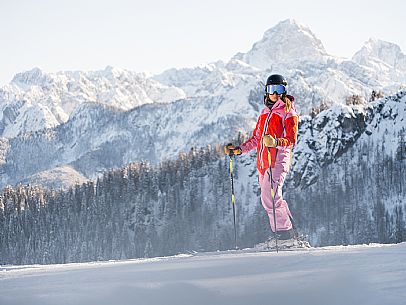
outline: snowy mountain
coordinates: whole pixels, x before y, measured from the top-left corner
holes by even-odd
[[[253,129],[254,120],[261,103],[254,100],[242,106],[246,107],[238,113],[233,113],[231,109],[239,104],[227,103],[219,97],[189,99],[163,105],[146,105],[127,111],[107,106],[101,107],[94,103],[85,103],[75,110],[67,122],[55,128],[24,135],[10,139],[3,139],[0,147],[2,148],[0,181],[2,186],[31,181],[39,181],[38,176],[46,177],[48,172],[56,168],[69,166],[70,172],[61,171],[60,179],[70,181],[84,181],[81,177],[94,178],[99,174],[111,168],[116,168],[137,160],[147,160],[156,164],[161,160],[173,158],[190,147],[198,147],[216,143],[226,143],[240,132]],[[304,115],[300,124],[299,138],[294,161],[295,178],[299,184],[306,180],[305,185],[314,182],[321,168],[337,159],[363,135],[360,144],[367,140],[376,143],[381,143],[382,132],[375,128],[374,121],[378,116],[386,124],[394,126],[394,134],[386,133],[388,141],[398,141],[399,136],[396,132],[402,130],[405,114],[405,103],[404,92],[394,96],[367,104],[349,106],[345,105],[337,105],[322,112],[313,118]],[[398,115],[382,114],[381,111],[390,111]],[[76,172],[71,180],[67,179],[73,172]]]
[[[385,74],[385,70],[387,71],[392,69],[397,71],[401,74],[403,74],[403,78],[400,80],[404,82],[404,74],[406,70],[406,56],[402,52],[399,46],[393,43],[371,38],[364,45],[353,57],[353,60],[361,65],[369,67],[384,74]],[[398,81],[396,78],[392,81]]]
[[[295,149],[296,153],[294,157],[293,166],[297,185],[307,185],[317,180],[317,175],[323,167],[339,160],[348,150],[356,148],[354,154],[366,154],[364,146],[368,143],[372,146],[384,147],[382,155],[397,158],[402,139],[405,135],[406,107],[406,91],[401,91],[396,95],[374,101],[364,105],[336,105],[322,112],[313,118],[309,116],[303,116],[301,121],[297,145]],[[373,159],[368,159],[373,163]]]
[[[60,72],[53,74],[46,73],[37,68],[27,72],[17,74],[9,85],[0,88],[0,132],[3,137],[11,138],[23,133],[54,127],[67,121],[72,112],[81,104],[91,102],[101,105],[106,104],[120,109],[127,110],[148,103],[168,103],[185,97],[183,91],[177,88],[165,86],[142,74],[115,68],[108,67],[104,70],[91,72]]]
[[[266,31],[263,38],[246,53],[239,53],[227,62],[220,61],[196,68],[172,69],[152,77],[142,74],[109,67],[102,71],[88,72],[63,72],[49,74],[37,69],[16,75],[12,82],[0,89],[0,131],[2,136],[0,148],[0,161],[3,165],[0,174],[0,185],[32,181],[46,181],[54,168],[64,176],[65,181],[83,181],[83,177],[92,178],[107,169],[140,160],[148,160],[153,163],[177,156],[179,152],[210,144],[222,143],[236,136],[238,132],[249,133],[254,128],[257,116],[262,106],[262,83],[270,73],[283,73],[289,81],[289,92],[296,97],[297,107],[301,114],[316,113],[333,105],[345,105],[349,99],[356,97],[362,104],[369,100],[373,90],[387,94],[396,93],[405,83],[404,55],[395,44],[370,41],[350,61],[327,55],[322,44],[309,29],[292,20],[287,20]],[[69,170],[58,171],[66,166]]]
[[[350,60],[335,57],[327,54],[321,42],[307,27],[300,25],[293,20],[286,20],[265,32],[263,39],[253,45],[252,49],[244,53],[239,53],[227,62],[219,61],[202,67],[181,69],[171,69],[153,78],[164,84],[179,87],[190,97],[197,96],[221,95],[225,100],[232,99],[242,104],[246,101],[249,92],[265,81],[267,76],[272,73],[281,73],[288,79],[289,86],[288,91],[296,97],[301,113],[306,114],[310,113],[313,108],[317,108],[321,105],[345,104],[346,99],[350,96],[357,95],[366,101],[369,100],[372,90],[381,91],[387,94],[393,94],[405,86],[406,71],[401,66],[405,56],[397,45],[389,43],[381,42],[385,47],[379,58],[385,58],[385,69],[376,70],[370,67],[377,60],[375,52],[364,52],[365,46]],[[385,55],[390,53],[392,60],[387,59]]]
[[[197,256],[186,254],[176,256],[122,261],[96,262],[77,264],[51,265],[0,266],[0,303],[6,305],[79,304],[91,305],[118,304],[175,304],[184,305],[229,304],[244,305],[248,304],[325,305],[357,304],[362,305],[387,304],[396,305],[404,304],[406,285],[405,260],[406,244],[380,245],[318,248],[302,252],[258,253],[242,253],[224,252],[204,254]]]
[[[68,166],[77,171],[79,175],[84,175],[90,179],[109,169],[122,166],[136,160],[148,160],[153,163],[157,163],[161,160],[175,157],[181,152],[190,147],[222,142],[238,133],[238,128],[246,127],[249,122],[243,121],[236,115],[217,115],[225,112],[224,106],[218,98],[205,99],[197,98],[192,100],[180,101],[164,105],[145,105],[128,111],[124,111],[107,106],[101,107],[93,103],[83,104],[72,113],[71,118],[65,123],[53,129],[44,130],[9,139],[3,139],[2,143],[1,176],[1,185],[14,184],[20,181],[27,181],[27,177],[48,171],[56,167]],[[247,107],[247,112],[250,111],[254,117],[255,112]],[[226,126],[235,126],[228,130]],[[196,117],[195,112],[201,114]]]
[[[396,90],[400,88],[405,88],[406,78],[406,56],[396,44],[375,39],[369,39],[364,45],[353,57],[352,60],[370,71],[370,73],[378,82],[388,84],[388,85],[388,89]],[[392,86],[389,86],[392,82]]]
[[[272,65],[276,63],[284,63],[298,68],[297,63],[307,60],[313,62],[325,62],[329,57],[323,46],[321,41],[313,34],[309,28],[299,24],[292,19],[288,19],[279,23],[274,27],[266,31],[262,39],[254,44],[251,50],[246,53],[239,53],[234,56],[234,59],[240,60],[259,69],[272,69]]]

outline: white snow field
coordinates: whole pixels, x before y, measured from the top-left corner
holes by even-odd
[[[0,266],[0,304],[42,305],[73,304],[100,305],[149,304],[185,304],[189,305],[226,304],[235,305],[244,304],[263,305],[268,304],[293,305],[351,305],[372,304],[387,305],[406,304],[406,243],[392,245],[377,245],[342,246],[319,248],[292,252],[266,253],[229,253],[225,252],[201,254],[194,256],[186,254],[169,257],[108,262],[56,265]]]

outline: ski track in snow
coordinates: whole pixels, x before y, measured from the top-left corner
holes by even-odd
[[[229,250],[215,253],[201,253],[197,256],[186,254],[169,257],[116,261],[52,265],[8,266],[0,266],[0,305],[22,305],[93,304],[101,305],[152,304],[255,304],[313,305],[348,304],[379,304],[404,305],[406,298],[406,242],[395,245],[366,245],[325,247],[299,251],[273,253],[236,253]]]

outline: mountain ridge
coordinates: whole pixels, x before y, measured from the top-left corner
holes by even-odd
[[[175,158],[180,151],[187,151],[192,147],[220,143],[234,137],[239,132],[247,135],[255,126],[256,118],[262,106],[263,82],[269,74],[277,71],[284,74],[289,81],[288,92],[294,95],[300,115],[304,115],[336,105],[343,105],[354,98],[365,105],[371,98],[371,92],[396,93],[406,82],[406,73],[389,64],[403,61],[404,55],[395,44],[378,42],[368,49],[373,51],[357,53],[356,60],[345,60],[326,55],[321,43],[309,29],[292,20],[286,20],[265,32],[264,38],[257,43],[269,43],[269,39],[291,32],[302,39],[320,55],[313,61],[311,56],[302,58],[295,55],[290,60],[278,60],[265,54],[263,59],[269,61],[272,65],[259,68],[249,64],[251,56],[256,57],[254,47],[246,53],[248,57],[234,58],[227,62],[220,61],[194,68],[172,69],[151,77],[144,74],[110,67],[100,71],[45,73],[39,69],[17,75],[9,85],[0,88],[0,134],[3,138],[0,153],[3,173],[0,177],[1,185],[17,183],[40,172],[51,170],[40,157],[44,155],[49,157],[49,163],[57,166],[71,166],[87,177],[93,177],[102,170],[145,159],[157,164],[166,158]],[[385,54],[392,54],[391,61],[384,64],[385,70],[373,70],[370,63],[375,63],[380,45],[384,46]],[[38,162],[29,166],[25,160],[29,152],[33,153]],[[10,178],[16,170],[14,180]],[[43,150],[37,147],[44,144]],[[391,79],[396,73],[397,79]]]

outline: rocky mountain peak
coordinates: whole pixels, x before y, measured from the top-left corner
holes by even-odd
[[[251,50],[246,53],[239,53],[233,57],[236,59],[241,60],[249,64],[263,69],[270,66],[275,63],[287,62],[301,60],[310,60],[314,61],[321,60],[328,55],[327,54],[322,43],[311,31],[308,27],[298,24],[294,19],[288,19],[279,23],[265,32],[262,39],[254,44]]]
[[[365,42],[362,48],[354,55],[352,59],[356,62],[362,65],[369,66],[376,68],[380,64],[388,65],[390,68],[394,68],[401,71],[406,72],[406,55],[401,51],[400,47],[396,44],[378,39],[372,38]]]

